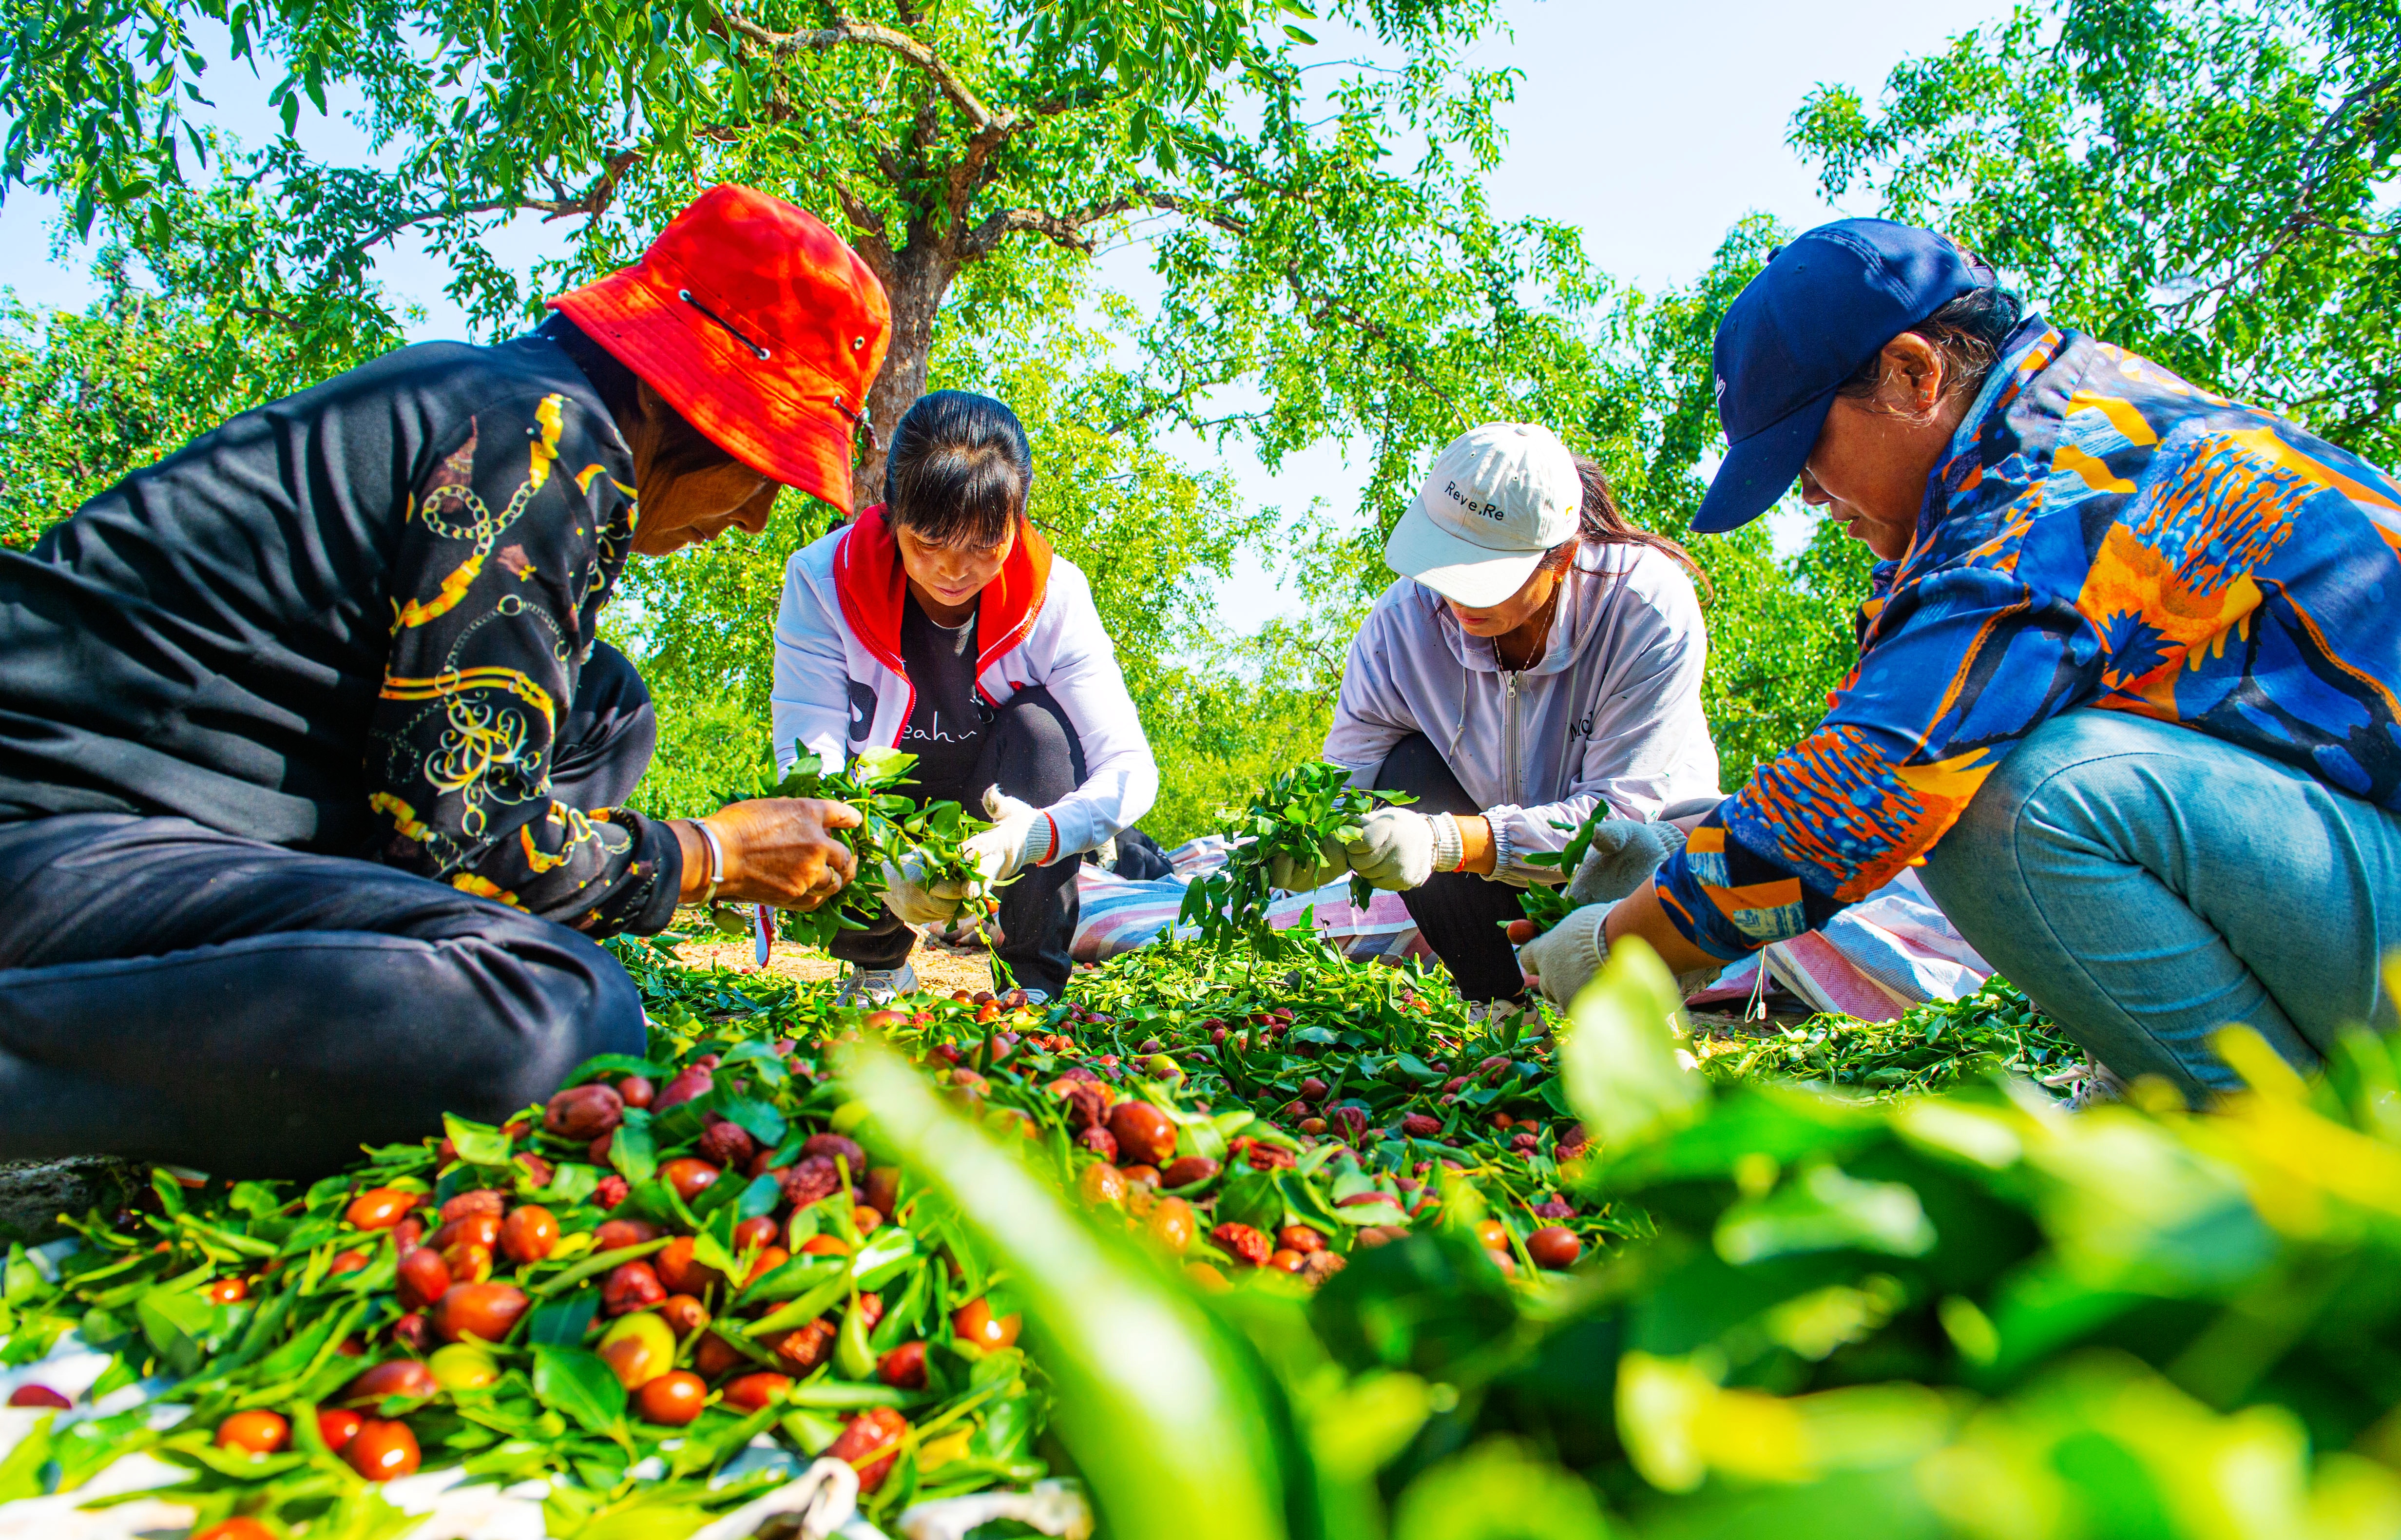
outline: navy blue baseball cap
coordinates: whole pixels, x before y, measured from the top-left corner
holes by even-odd
[[[1845,219],[1811,229],[1779,250],[1736,297],[1717,328],[1714,346],[1715,392],[1729,449],[1691,527],[1696,533],[1726,532],[1766,512],[1795,482],[1818,437],[1836,388],[1891,340],[1961,295],[1998,282],[1993,272],[1948,238],[1932,230],[1878,219]]]

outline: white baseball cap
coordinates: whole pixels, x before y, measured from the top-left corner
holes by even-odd
[[[1485,423],[1447,445],[1387,543],[1384,558],[1392,569],[1465,606],[1482,610],[1501,604],[1524,585],[1545,553],[1571,538],[1578,530],[1583,490],[1570,450],[1551,431],[1534,423]]]

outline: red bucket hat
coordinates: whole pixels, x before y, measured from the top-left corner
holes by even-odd
[[[547,301],[653,388],[709,440],[772,479],[848,510],[855,430],[885,352],[890,311],[883,286],[857,254],[824,224],[782,199],[748,187],[721,184],[705,193],[659,234],[638,263]]]

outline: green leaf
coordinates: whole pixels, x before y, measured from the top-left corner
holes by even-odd
[[[610,1164],[630,1183],[638,1184],[648,1181],[655,1176],[657,1164],[652,1121],[647,1109],[627,1107],[623,1121],[613,1134],[610,1150]]]
[[[728,1121],[743,1128],[763,1147],[773,1148],[784,1139],[787,1128],[786,1121],[773,1107],[762,1101],[745,1096],[720,1095],[716,1100],[715,1111]]]
[[[532,1387],[538,1399],[594,1433],[605,1433],[624,1416],[627,1393],[607,1363],[594,1353],[581,1347],[536,1341],[532,1346],[535,1364]]]
[[[218,1308],[197,1290],[161,1286],[142,1295],[135,1304],[136,1315],[148,1343],[182,1377],[197,1372],[203,1351],[203,1341],[216,1323]]]
[[[509,1162],[510,1142],[500,1129],[446,1113],[444,1119],[445,1130],[461,1161],[473,1165],[502,1166]]]
[[[1932,1248],[1937,1236],[1915,1190],[1902,1183],[1856,1180],[1831,1164],[1817,1166],[1765,1197],[1735,1204],[1719,1218],[1713,1242],[1720,1257],[1738,1267],[1777,1257],[1849,1248],[1900,1257],[1921,1257]]]
[[[944,1195],[983,1242],[1007,1258],[1019,1293],[1050,1349],[1045,1368],[1058,1385],[1058,1434],[1085,1473],[1109,1532],[1123,1534],[1203,1533],[1214,1540],[1264,1540],[1285,1535],[1282,1499],[1264,1478],[1277,1464],[1270,1435],[1273,1390],[1228,1345],[1187,1295],[1167,1285],[1128,1244],[1104,1240],[991,1139],[941,1103],[915,1072],[871,1041],[861,1047],[847,1082],[909,1165]],[[1114,1451],[1145,1451],[1139,1461],[1120,1460]]]
[[[1559,1073],[1579,1119],[1611,1157],[1679,1127],[1697,1114],[1708,1096],[1707,1081],[1679,1062],[1678,1017],[1681,1003],[1671,975],[1650,948],[1635,938],[1614,945],[1607,963],[1571,1005],[1571,1026],[1557,1051]]]
[[[1512,1540],[1538,1534],[1544,1540],[1607,1540],[1611,1533],[1594,1492],[1585,1481],[1509,1438],[1496,1437],[1426,1470],[1402,1492],[1395,1508],[1392,1540]]]
[[[534,1308],[528,1333],[532,1343],[551,1345],[579,1345],[600,1304],[600,1291],[585,1287],[565,1297],[548,1300]]]

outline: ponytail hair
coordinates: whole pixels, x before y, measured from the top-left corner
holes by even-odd
[[[1584,455],[1574,455],[1573,461],[1582,488],[1578,537],[1583,545],[1636,544],[1653,548],[1681,564],[1707,598],[1713,592],[1708,579],[1685,549],[1671,538],[1639,528],[1626,518],[1619,507],[1612,488],[1599,464]]]
[[[981,394],[948,390],[930,392],[914,403],[898,425],[885,468],[885,495],[886,521],[932,544],[986,548],[1001,543],[1023,514],[1034,475],[1030,445],[1020,420],[1003,402]]]

